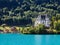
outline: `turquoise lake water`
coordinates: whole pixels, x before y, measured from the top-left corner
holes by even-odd
[[[28,35],[16,34],[0,34],[0,45],[60,45],[60,35]]]

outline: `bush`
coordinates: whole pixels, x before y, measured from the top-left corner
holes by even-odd
[[[60,30],[60,20],[59,19],[57,23],[56,24],[56,28],[55,26],[56,30]]]
[[[39,24],[41,25],[34,27],[30,27],[30,33],[37,34],[41,33],[45,30],[45,26],[43,24]]]

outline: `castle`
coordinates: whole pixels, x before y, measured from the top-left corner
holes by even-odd
[[[36,26],[40,24],[44,24],[46,28],[47,27],[50,27],[50,19],[49,15],[45,14],[43,15],[39,15],[36,19],[34,26]]]

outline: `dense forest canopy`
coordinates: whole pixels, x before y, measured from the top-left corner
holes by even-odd
[[[5,30],[5,33],[9,33],[11,30],[14,34],[14,32],[24,33],[33,34],[60,34],[60,0],[0,0],[0,32],[4,32]],[[43,15],[47,16],[45,15],[49,16],[49,18],[50,22],[47,23],[51,23],[49,25],[51,26],[47,27],[43,24],[39,24],[38,26],[34,26],[35,23],[37,18],[39,18],[37,17]],[[12,30],[11,28],[12,26]],[[46,20],[45,21],[46,23]]]
[[[0,8],[3,7],[10,7],[8,8],[19,6],[26,4],[30,5],[33,4],[39,5],[45,3],[49,4],[47,3],[52,4],[57,3],[59,5],[60,0],[0,0]]]
[[[60,0],[0,0],[0,25],[4,23],[8,24],[9,25],[27,25],[27,24],[29,25],[33,24],[35,19],[38,15],[43,13],[48,14],[51,16],[53,16],[57,17],[55,16],[59,14],[60,16]],[[59,18],[60,18],[60,17],[59,16]],[[12,23],[9,23],[10,22]]]

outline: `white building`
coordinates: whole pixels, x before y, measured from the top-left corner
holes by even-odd
[[[36,26],[40,24],[44,24],[46,27],[50,27],[50,19],[48,15],[46,14],[44,15],[39,15],[36,19],[34,26]]]

